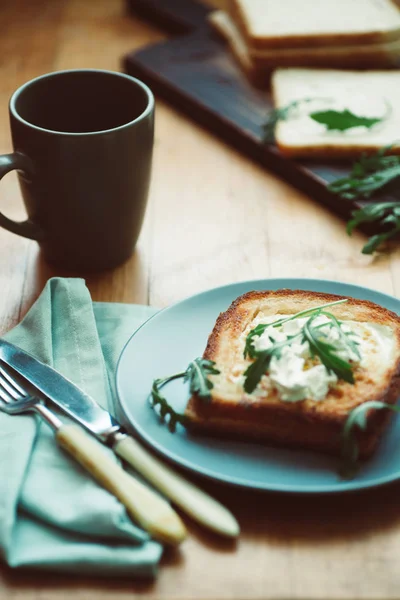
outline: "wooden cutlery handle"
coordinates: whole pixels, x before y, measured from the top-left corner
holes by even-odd
[[[75,425],[65,425],[57,429],[56,436],[58,443],[84,467],[99,483],[120,500],[130,514],[153,538],[165,543],[176,545],[183,541],[186,536],[186,530],[180,518],[168,503],[156,493],[127,473],[103,451],[98,442],[88,435],[79,427]]]
[[[113,447],[114,451],[131,465],[146,479],[150,482],[167,497],[199,523],[220,534],[230,537],[237,537],[240,531],[238,523],[232,514],[221,504],[160,461],[151,454],[135,440],[129,436],[125,436],[116,442]]]

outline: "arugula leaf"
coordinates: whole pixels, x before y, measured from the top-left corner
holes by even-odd
[[[383,120],[383,117],[364,117],[356,115],[347,109],[340,111],[332,110],[318,111],[308,114],[310,118],[319,123],[325,125],[327,130],[331,130],[344,131],[351,128],[363,126],[363,127],[370,128]]]
[[[248,367],[244,373],[245,377],[244,388],[247,393],[252,393],[258,384],[262,377],[267,371],[272,358],[274,356],[278,358],[281,356],[282,350],[285,346],[291,345],[295,339],[301,339],[301,333],[289,337],[285,340],[280,342],[275,342],[270,338],[274,345],[268,349],[263,351],[257,352],[253,349],[256,360]]]
[[[400,156],[398,157],[389,157],[395,159],[395,161],[390,161],[390,166],[377,167],[374,172],[361,171],[359,162],[354,166],[352,171],[348,177],[337,179],[328,186],[329,191],[340,196],[345,199],[354,200],[363,198],[368,199],[378,192],[390,192],[390,187],[395,190],[398,185],[400,177]]]
[[[358,346],[359,342],[352,339],[352,333],[344,331],[341,326],[342,322],[337,319],[332,313],[328,313],[321,309],[320,314],[326,315],[330,320],[329,324],[336,329],[342,342],[355,354],[358,359],[361,359],[361,355]],[[326,325],[322,325],[323,328]]]
[[[258,354],[254,347],[253,343],[255,338],[261,336],[267,328],[271,326],[271,324],[259,324],[253,329],[249,333],[246,338],[245,346],[244,351],[244,358],[248,357],[253,358]]]
[[[328,186],[328,190],[345,199],[354,200],[363,198],[368,199],[378,193],[391,193],[394,197],[398,196],[399,200],[384,202],[372,202],[363,208],[352,212],[352,218],[347,225],[347,232],[350,236],[354,228],[361,224],[375,222],[384,228],[383,232],[370,237],[362,249],[362,254],[372,254],[385,242],[397,235],[400,231],[400,155],[386,155],[393,145],[379,149],[375,155],[369,156],[364,155],[355,163],[349,176],[335,181]]]
[[[342,441],[341,450],[341,455],[342,463],[339,471],[342,478],[347,479],[353,478],[357,471],[358,465],[359,452],[357,442],[355,438],[354,429],[356,426],[362,430],[366,430],[367,424],[367,417],[370,410],[374,410],[387,409],[399,413],[400,407],[391,405],[378,401],[369,401],[360,405],[351,411],[343,427],[341,437]]]
[[[354,163],[352,173],[356,177],[358,177],[372,173],[378,170],[389,168],[395,166],[399,163],[399,159],[398,155],[386,154],[399,143],[395,142],[379,149],[376,153],[372,155],[364,153],[361,155],[358,161]]]
[[[368,199],[378,192],[398,191],[398,186],[400,175],[400,155],[387,155],[387,153],[395,144],[380,149],[377,153],[369,156],[364,153],[358,161],[353,164],[352,169],[349,176],[335,180],[328,186],[328,190],[337,195],[345,199],[354,200],[363,198]]]
[[[256,360],[246,369],[245,374],[244,389],[248,394],[252,393],[257,386],[261,379],[263,375],[265,375],[267,371],[272,357],[272,353],[270,349],[262,352],[258,353]]]
[[[400,209],[400,202],[380,202],[378,203],[370,203],[363,208],[357,210],[352,213],[353,219],[347,223],[347,233],[350,235],[357,226],[362,223],[377,221],[385,217],[388,211],[394,209]]]
[[[309,343],[312,356],[317,356],[328,371],[336,374],[338,378],[343,380],[354,385],[354,380],[352,364],[338,356],[336,347],[325,340],[319,329],[312,325],[318,314],[310,318],[305,324],[303,329],[305,338]]]
[[[176,412],[168,402],[164,396],[162,396],[160,390],[164,385],[173,380],[184,376],[184,373],[180,373],[169,377],[161,379],[154,379],[151,392],[151,406],[154,408],[158,406],[159,408],[159,415],[162,421],[166,423],[169,429],[172,433],[176,431],[176,426],[179,422],[184,427],[187,421],[187,417],[183,414]]]
[[[187,422],[187,418],[184,414],[176,412],[160,391],[163,386],[176,379],[182,379],[186,382],[189,382],[189,390],[191,394],[196,394],[203,399],[210,400],[211,396],[210,391],[213,387],[213,383],[209,381],[208,376],[214,374],[220,374],[219,370],[215,368],[215,362],[201,358],[197,358],[190,362],[186,370],[164,378],[158,378],[153,381],[151,393],[151,406],[160,408],[158,413],[162,421],[165,421],[170,431],[174,432],[178,423],[185,426]]]
[[[351,235],[355,227],[363,223],[372,222],[376,222],[383,226],[388,226],[388,231],[371,236],[362,249],[362,254],[371,254],[377,250],[381,244],[397,235],[400,231],[400,201],[398,202],[383,202],[371,203],[363,208],[352,212],[352,218],[347,225],[347,233]]]
[[[215,368],[215,362],[201,358],[197,358],[189,364],[184,376],[184,382],[189,381],[189,389],[192,394],[197,394],[200,398],[209,400],[211,397],[210,391],[213,387],[213,383],[208,379],[208,375],[219,374],[219,370]]]

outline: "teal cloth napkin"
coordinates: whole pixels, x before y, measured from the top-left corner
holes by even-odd
[[[72,459],[59,448],[48,425],[33,415],[10,416],[0,412],[0,550],[2,560],[12,567],[25,567],[65,572],[117,576],[155,576],[162,552],[162,546],[152,540],[130,520],[124,508],[113,496],[100,486]],[[4,337],[58,370],[95,398],[98,403],[112,412],[116,363],[122,348],[136,328],[156,311],[151,307],[93,302],[83,279],[54,278],[49,280],[41,295],[21,323]],[[103,447],[116,460],[114,453]]]

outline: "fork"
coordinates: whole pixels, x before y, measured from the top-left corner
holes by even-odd
[[[117,498],[124,505],[128,512],[153,538],[165,543],[177,545],[186,537],[186,530],[180,518],[167,501],[130,475],[125,471],[105,453],[97,442],[88,435],[77,425],[65,424],[37,397],[27,394],[23,388],[0,366],[0,410],[10,415],[17,415],[32,411],[38,413],[55,431],[55,437],[59,445],[65,450],[89,472],[97,481]]]

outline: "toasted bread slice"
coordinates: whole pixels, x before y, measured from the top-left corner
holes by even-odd
[[[272,93],[275,107],[282,108],[302,99],[316,99],[305,104],[286,120],[278,122],[275,132],[276,143],[283,154],[292,157],[354,158],[364,152],[373,153],[382,148],[396,143],[400,136],[400,71],[395,70],[383,71],[356,71],[317,69],[277,69],[273,74],[271,80]],[[383,119],[371,128],[355,127],[342,131],[329,131],[325,126],[311,119],[308,114],[315,111],[325,111],[332,109],[338,111],[349,110],[359,117],[375,117]],[[400,153],[400,146],[392,146],[390,153]]]
[[[247,46],[245,38],[232,19],[226,12],[220,10],[211,12],[208,18],[215,29],[227,42],[233,54],[250,78],[266,82],[270,71],[278,67],[316,67],[360,69],[365,68],[392,68],[398,65],[400,58],[400,40],[379,44],[368,44],[353,46],[340,46],[308,47],[295,49],[291,48],[253,49]]]
[[[207,402],[193,395],[185,409],[191,430],[244,439],[250,439],[292,447],[301,447],[335,454],[340,452],[340,437],[343,426],[351,410],[369,400],[377,400],[391,404],[395,403],[400,391],[400,318],[394,313],[371,302],[349,298],[347,302],[327,309],[363,338],[363,362],[354,367],[354,384],[338,379],[322,399],[305,398],[299,401],[284,401],[276,388],[271,386],[267,375],[253,393],[249,394],[244,391],[242,374],[251,362],[249,358],[245,359],[243,353],[246,336],[258,324],[271,321],[277,315],[285,316],[343,298],[335,295],[296,290],[250,292],[238,298],[217,320],[203,356],[216,362],[221,374],[210,377],[214,385],[211,402]],[[366,457],[373,452],[385,426],[389,411],[369,412],[367,431],[359,432],[359,444],[360,456]]]
[[[248,46],[255,49],[276,48],[295,48],[317,46],[337,46],[378,43],[383,43],[400,38],[400,11],[396,4],[390,0],[301,0],[231,0],[229,7],[232,17],[242,31]]]

